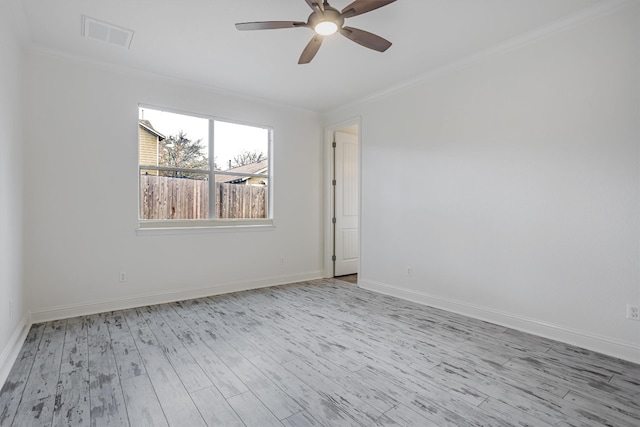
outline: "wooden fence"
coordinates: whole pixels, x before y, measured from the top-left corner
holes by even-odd
[[[148,175],[140,175],[140,182],[141,187],[140,198],[141,219],[208,219],[209,191],[209,181]],[[267,214],[267,187],[263,186],[221,183],[215,183],[216,199],[216,218],[265,218]]]

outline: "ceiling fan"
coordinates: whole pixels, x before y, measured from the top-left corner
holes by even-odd
[[[386,51],[392,43],[381,37],[366,31],[344,25],[345,19],[366,13],[392,3],[397,0],[356,0],[340,11],[330,6],[327,0],[305,0],[313,11],[306,21],[271,21],[239,23],[235,24],[238,30],[256,30],[290,28],[305,27],[313,29],[316,33],[304,49],[297,64],[307,64],[313,59],[320,47],[324,37],[338,32],[349,39],[365,47],[381,52]]]

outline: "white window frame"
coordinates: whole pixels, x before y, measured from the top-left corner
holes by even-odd
[[[273,218],[273,148],[274,132],[273,127],[265,125],[234,120],[146,104],[139,104],[137,109],[144,108],[209,120],[208,130],[209,134],[208,150],[209,170],[179,168],[148,165],[141,165],[139,156],[137,163],[138,186],[137,195],[137,208],[138,226],[136,231],[138,235],[159,234],[199,233],[211,231],[263,231],[275,228]],[[140,173],[141,169],[150,170],[162,170],[204,174],[209,176],[209,219],[169,219],[147,220],[140,218],[141,211],[140,200]],[[267,150],[268,166],[266,174],[255,174],[221,171],[214,170],[215,151],[214,128],[216,121],[259,128],[268,130],[268,145]],[[216,190],[215,175],[222,175],[266,178],[268,183],[267,188],[267,205],[266,218],[219,218],[211,217],[216,211]],[[140,140],[139,135],[137,141],[138,147],[138,157]],[[138,136],[140,130],[138,125]]]

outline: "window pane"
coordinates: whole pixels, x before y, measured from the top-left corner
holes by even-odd
[[[139,108],[139,150],[140,180],[140,219],[207,219],[209,198],[209,174],[189,172],[189,169],[209,170],[208,150],[209,120],[200,118],[146,108]]]
[[[209,120],[200,118],[146,108],[139,108],[139,165],[144,166],[174,167],[176,168],[209,170],[208,152]],[[181,176],[177,171],[161,172],[151,169],[142,169],[147,173],[155,175],[174,176]]]
[[[269,146],[269,129],[220,121],[214,121],[214,148],[216,169],[226,171],[249,173],[267,173]]]
[[[268,187],[266,178],[258,178],[265,184],[257,183],[253,184],[222,182],[217,180],[221,177],[227,179],[222,175],[216,175],[215,191],[216,193],[216,218],[268,218]]]
[[[243,219],[268,217],[268,188],[269,164],[268,159],[270,131],[264,128],[219,121],[214,121],[214,149],[216,170],[227,172],[227,174],[215,174],[216,218],[230,218]]]
[[[140,178],[140,219],[208,219],[209,189],[208,174],[191,174],[187,177],[158,176],[142,172]]]

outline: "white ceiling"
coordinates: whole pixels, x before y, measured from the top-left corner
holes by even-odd
[[[153,72],[209,86],[321,112],[326,111],[420,76],[455,61],[579,13],[587,8],[618,0],[399,0],[385,7],[347,20],[348,25],[375,33],[393,42],[390,49],[382,53],[363,48],[338,34],[326,38],[318,54],[309,65],[297,65],[297,59],[314,32],[306,28],[240,32],[233,27],[236,22],[276,20],[306,20],[312,9],[302,0],[22,0],[33,45],[72,55]],[[81,14],[136,31],[130,50],[81,37]],[[352,0],[335,0],[330,4],[340,10]]]

